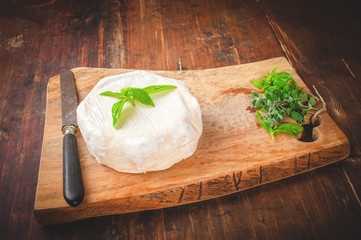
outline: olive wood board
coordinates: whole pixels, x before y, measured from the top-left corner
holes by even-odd
[[[281,133],[272,140],[268,132],[260,126],[251,105],[250,90],[257,90],[249,81],[262,78],[276,66],[279,66],[277,72],[284,71],[294,74],[294,79],[302,88],[311,93],[289,63],[286,58],[280,57],[257,62],[225,67],[201,70],[173,71],[149,71],[160,75],[184,81],[200,103],[203,123],[203,132],[195,154],[165,170],[138,174],[121,173],[99,163],[89,153],[80,131],[76,133],[85,190],[85,198],[78,207],[70,207],[63,198],[62,149],[60,77],[57,75],[49,79],[47,90],[46,117],[34,211],[37,221],[41,224],[55,224],[93,217],[141,211],[175,206],[214,198],[230,194],[263,184],[282,179],[318,168],[345,158],[349,155],[349,142],[344,134],[326,112],[319,115],[319,125],[313,129],[313,135],[316,140],[311,142],[304,142],[293,136]],[[79,67],[73,69],[79,102],[83,100],[99,80],[105,77],[135,71],[131,69],[112,69]],[[322,107],[319,102],[316,107]]]

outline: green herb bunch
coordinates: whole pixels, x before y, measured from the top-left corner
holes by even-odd
[[[253,91],[251,95],[252,101],[252,105],[257,108],[261,108],[261,112],[266,114],[262,117],[258,110],[256,112],[256,116],[260,123],[271,135],[273,139],[277,133],[284,132],[296,136],[303,131],[302,123],[306,120],[304,119],[310,110],[318,110],[314,108],[316,101],[314,96],[310,96],[304,91],[297,84],[293,79],[293,75],[289,73],[285,72],[276,73],[277,67],[261,80],[250,81],[253,85],[262,90],[263,94]],[[285,116],[289,116],[293,119],[297,121],[297,123],[282,123]]]
[[[146,105],[151,106],[155,106],[153,101],[149,94],[157,93],[160,92],[173,90],[178,87],[172,85],[154,85],[143,88],[139,88],[129,87],[123,88],[120,92],[116,92],[108,91],[100,93],[99,95],[112,97],[116,98],[120,100],[113,105],[112,109],[113,127],[118,130],[122,110],[125,104],[128,102],[135,107],[135,100],[136,100]]]

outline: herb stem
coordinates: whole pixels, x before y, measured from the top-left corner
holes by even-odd
[[[309,109],[309,107],[302,104],[300,104],[301,107],[306,108],[310,110],[319,110],[317,108],[311,107]]]
[[[284,101],[276,100],[278,101],[273,101],[275,102],[271,104],[268,112],[269,115],[271,111],[275,104],[276,103],[282,103],[287,105],[288,107],[288,103]],[[283,109],[284,111],[285,109],[281,106],[283,105],[279,105],[279,107]]]
[[[318,115],[319,115],[324,112],[327,112],[326,104],[324,100],[320,94],[319,93],[316,87],[313,84],[313,87],[318,97],[322,104],[322,108],[319,109],[315,114],[311,116],[311,120],[310,118],[311,124],[313,124],[314,125],[316,120],[314,119],[317,119]]]

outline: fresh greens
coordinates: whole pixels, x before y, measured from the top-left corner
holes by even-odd
[[[178,87],[172,85],[154,85],[143,88],[139,88],[129,87],[123,88],[120,92],[116,92],[108,91],[100,93],[101,96],[105,96],[114,97],[120,100],[114,104],[112,108],[113,127],[116,129],[119,128],[119,124],[122,110],[126,102],[128,102],[135,107],[135,100],[136,100],[146,105],[154,107],[155,106],[153,101],[149,94],[151,94],[166,91],[170,91]]]
[[[277,133],[284,132],[292,135],[296,137],[297,137],[299,133],[303,131],[303,127],[300,125],[296,123],[284,123],[280,125],[275,125],[272,127],[266,122],[264,121],[259,112],[260,111],[256,111],[256,116],[262,126],[271,134],[273,140],[274,138],[274,137]]]
[[[260,108],[265,115],[262,117],[258,110],[256,113],[256,117],[260,123],[271,135],[273,139],[277,133],[284,132],[296,136],[303,131],[303,127],[300,124],[304,123],[304,118],[310,110],[318,110],[314,108],[316,101],[314,96],[309,97],[306,91],[302,91],[301,87],[293,80],[293,75],[286,72],[275,73],[278,67],[275,67],[272,72],[260,80],[250,81],[253,85],[262,90],[263,94],[253,91],[251,92],[252,104],[255,108]],[[288,116],[297,121],[297,123],[282,123],[283,119]]]

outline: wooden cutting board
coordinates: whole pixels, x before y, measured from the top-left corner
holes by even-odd
[[[134,174],[121,173],[97,163],[88,151],[80,131],[77,135],[81,165],[86,194],[83,203],[77,207],[68,206],[62,196],[62,148],[61,117],[60,80],[58,75],[49,80],[47,94],[46,118],[35,205],[35,216],[40,224],[54,224],[92,217],[168,207],[200,201],[225,195],[308,171],[345,158],[349,155],[349,141],[327,113],[320,114],[320,125],[313,130],[316,141],[310,142],[303,142],[290,135],[280,134],[273,141],[268,133],[259,125],[254,112],[250,107],[250,91],[255,88],[249,81],[262,78],[276,66],[279,66],[278,70],[292,73],[297,83],[308,91],[304,84],[285,58],[281,57],[253,63],[212,69],[185,71],[150,71],[160,75],[184,81],[201,105],[204,128],[197,150],[193,156],[163,171]],[[79,102],[83,100],[98,81],[105,77],[125,73],[133,70],[127,69],[75,68],[73,72],[76,80],[76,85]]]

